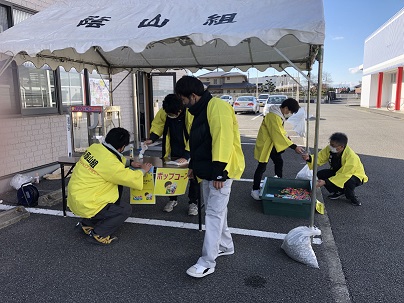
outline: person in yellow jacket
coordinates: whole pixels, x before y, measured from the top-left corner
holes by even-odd
[[[111,236],[114,231],[121,226],[124,222],[132,213],[132,208],[128,200],[127,202],[121,201],[121,197],[123,186],[141,190],[143,187],[143,175],[153,166],[149,163],[142,164],[128,160],[121,154],[126,146],[129,144],[130,134],[126,129],[118,127],[110,130],[105,138],[105,142],[101,144],[97,143],[92,144],[80,158],[73,170],[71,178],[68,185],[68,205],[71,211],[83,219],[77,224],[89,237],[90,241],[99,244],[109,244],[118,238]],[[133,170],[128,167],[139,168],[140,169]]]
[[[259,195],[260,191],[260,185],[262,177],[266,169],[269,158],[273,161],[275,170],[275,175],[281,179],[283,176],[283,164],[282,153],[289,147],[299,154],[303,153],[303,148],[293,143],[287,136],[284,126],[285,120],[293,114],[298,112],[300,107],[298,102],[292,98],[285,99],[281,105],[273,105],[269,108],[269,112],[264,118],[259,129],[254,150],[254,158],[259,162],[254,175],[253,187],[250,195],[256,200],[261,200]]]
[[[330,139],[330,144],[321,150],[318,154],[317,162],[319,166],[329,163],[330,167],[329,169],[325,169],[317,171],[317,176],[318,180],[316,186],[319,187],[324,186],[331,193],[328,197],[331,199],[337,199],[344,195],[350,200],[353,205],[360,207],[361,203],[355,194],[355,188],[367,182],[368,178],[365,173],[364,167],[358,155],[347,145],[348,139],[344,133],[337,132],[331,135]],[[307,161],[309,168],[313,169],[313,164],[311,156],[303,153],[302,158]]]
[[[152,122],[150,133],[150,139],[144,141],[144,144],[149,145],[153,143],[162,136],[162,158],[166,159],[170,158],[180,163],[187,163],[190,157],[189,148],[189,134],[193,119],[193,116],[186,109],[177,95],[173,94],[169,94],[164,98],[162,107],[157,113]],[[189,201],[188,215],[195,216],[198,214],[197,202],[199,198],[199,183],[194,179],[190,179],[189,189],[188,193]],[[177,200],[178,196],[169,196],[169,200],[162,211],[171,212],[178,203]]]
[[[233,179],[240,179],[245,167],[245,162],[242,150],[238,123],[233,108],[226,102],[218,98],[214,98],[209,92],[205,91],[203,83],[198,79],[192,76],[184,76],[176,82],[175,91],[194,117],[190,134],[190,161],[188,174],[190,178],[196,178],[202,182],[202,190],[205,208],[205,233],[201,256],[196,263],[187,270],[187,274],[193,277],[201,278],[215,271],[216,261],[217,256],[230,255],[234,253],[234,244],[227,223],[227,210]]]

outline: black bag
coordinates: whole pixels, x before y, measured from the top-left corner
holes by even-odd
[[[18,204],[21,205],[30,207],[34,207],[38,205],[39,192],[37,188],[31,183],[25,183],[21,185],[20,189],[18,189],[17,194]]]

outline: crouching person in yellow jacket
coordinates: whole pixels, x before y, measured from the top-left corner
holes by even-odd
[[[319,152],[317,161],[319,166],[329,163],[330,167],[329,169],[324,169],[317,172],[318,181],[316,186],[319,187],[324,186],[331,193],[327,198],[336,199],[344,195],[350,200],[353,205],[360,207],[361,203],[355,194],[355,188],[367,182],[368,178],[365,173],[363,165],[360,160],[359,156],[347,145],[348,139],[345,134],[336,132],[330,136],[330,144]],[[311,156],[303,153],[302,158],[307,161],[310,169],[312,169],[313,165]]]
[[[131,161],[127,159],[121,154],[129,143],[130,137],[129,133],[126,129],[118,127],[110,130],[105,138],[105,142],[101,144],[97,143],[91,145],[81,157],[75,166],[70,180],[68,186],[68,205],[71,211],[76,215],[82,218],[82,221],[77,224],[89,238],[89,240],[97,244],[107,245],[118,238],[111,236],[124,222],[132,214],[132,208],[129,202],[121,201],[122,190],[124,186],[140,190],[143,188],[143,175],[153,166],[149,163],[143,164]],[[141,169],[131,170],[129,166]]]

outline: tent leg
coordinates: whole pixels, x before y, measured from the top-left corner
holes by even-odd
[[[314,227],[314,221],[315,209],[317,200],[316,193],[316,182],[317,172],[318,146],[319,128],[320,116],[320,112],[322,80],[323,60],[323,46],[320,46],[318,57],[319,66],[318,67],[318,80],[317,91],[316,114],[315,134],[314,143],[314,149],[313,170],[312,187],[311,208],[310,223],[310,227]]]

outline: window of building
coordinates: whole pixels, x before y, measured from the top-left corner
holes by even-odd
[[[391,81],[392,85],[394,83],[396,83],[396,73],[392,73],[391,76]]]
[[[217,79],[214,79],[214,84],[217,84]]]
[[[17,74],[16,70],[17,68],[15,62],[10,62],[6,61],[0,61],[0,71],[4,70],[0,77],[0,114],[14,114],[19,112],[18,102],[14,102],[17,98],[17,94],[18,90],[16,85],[17,81]],[[0,4],[0,33],[8,29],[11,25],[11,21],[10,8]]]
[[[67,106],[78,105],[85,105],[84,98],[84,77],[83,73],[79,73],[73,69],[70,71],[66,71],[61,66],[59,69],[60,73],[61,97],[63,107]]]
[[[22,112],[27,114],[32,113],[38,113],[38,109],[45,108],[55,110],[48,111],[46,113],[57,112],[55,96],[54,73],[49,67],[45,66],[38,70],[31,62],[27,62],[18,67],[18,69],[20,88],[21,108]],[[31,109],[37,110],[33,112],[28,111],[27,110]]]

